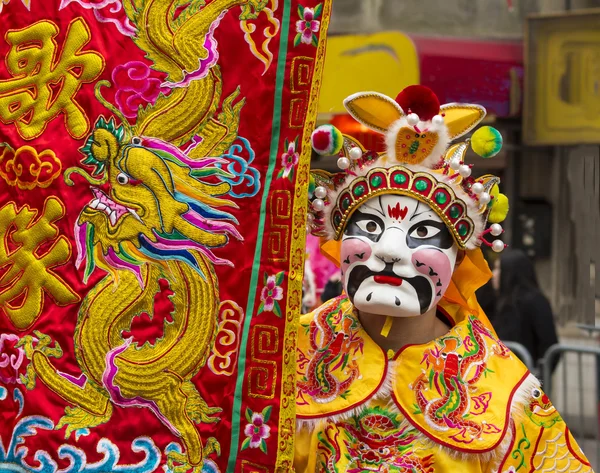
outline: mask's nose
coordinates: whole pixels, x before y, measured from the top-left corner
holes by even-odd
[[[407,249],[405,233],[398,228],[393,227],[386,230],[382,235],[380,239],[374,247],[374,256],[385,263],[393,263],[401,261],[403,255],[406,255],[406,247]]]

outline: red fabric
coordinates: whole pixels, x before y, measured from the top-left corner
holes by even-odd
[[[117,1],[95,2],[88,0],[32,0],[29,8],[20,0],[0,6],[4,37],[0,42],[0,106],[6,111],[14,108],[8,97],[16,96],[19,78],[28,84],[25,91],[35,101],[45,89],[36,89],[26,77],[41,73],[34,65],[40,54],[35,52],[18,64],[11,62],[11,39],[45,51],[54,44],[50,67],[58,67],[63,59],[89,53],[101,58],[101,71],[79,86],[67,108],[48,122],[37,136],[22,131],[45,113],[40,109],[12,121],[0,112],[0,141],[8,144],[0,149],[0,216],[0,245],[5,245],[6,264],[0,250],[0,301],[20,277],[2,280],[16,263],[13,256],[24,245],[15,217],[1,211],[13,209],[30,226],[47,214],[48,200],[60,202],[65,209],[40,238],[32,254],[38,259],[53,253],[53,245],[62,238],[70,247],[70,254],[49,268],[62,281],[68,302],[60,305],[48,289],[41,296],[41,315],[25,326],[17,327],[3,304],[0,310],[0,464],[37,466],[36,454],[43,450],[54,463],[44,472],[73,466],[68,456],[58,454],[63,443],[85,453],[83,472],[105,457],[99,445],[106,439],[118,448],[118,459],[106,471],[125,465],[141,464],[121,471],[162,471],[167,459],[165,448],[174,441],[185,451],[182,440],[151,407],[129,407],[113,402],[111,419],[65,438],[65,428],[38,427],[22,437],[28,453],[21,459],[13,455],[18,422],[34,418],[56,426],[67,408],[77,406],[50,388],[37,376],[34,389],[28,390],[19,378],[31,364],[23,348],[15,347],[32,335],[36,344],[43,333],[62,348],[62,355],[48,358],[55,369],[72,380],[82,374],[82,356],[75,346],[83,346],[86,357],[94,347],[74,338],[82,305],[93,300],[91,295],[108,274],[97,267],[84,283],[85,263],[77,270],[76,225],[83,211],[95,198],[90,185],[81,175],[71,174],[74,185],[68,187],[63,173],[74,166],[91,174],[94,165],[82,163],[87,154],[83,149],[100,116],[119,125],[121,119],[103,105],[94,94],[94,85],[107,80],[111,86],[100,89],[106,101],[121,111],[131,125],[142,122],[142,109],[156,103],[161,91],[167,98],[190,85],[173,88],[168,85],[178,81],[164,72],[166,66],[144,50],[147,44],[133,39],[136,28]],[[302,40],[309,32],[298,30],[304,7],[314,9],[320,2],[279,0],[266,3],[279,6],[270,14],[264,11],[245,24],[252,33],[243,33],[241,16],[249,3],[208,0],[200,13],[180,7],[175,16],[180,23],[214,10],[224,13],[213,33],[218,55],[208,74],[215,73],[217,101],[209,116],[224,122],[227,97],[233,107],[242,104],[235,140],[227,147],[222,168],[234,174],[232,193],[223,197],[236,203],[236,207],[219,208],[233,215],[227,244],[210,248],[216,258],[231,260],[232,266],[213,264],[224,305],[214,318],[232,314],[215,333],[215,347],[207,351],[201,370],[190,379],[208,406],[222,409],[217,423],[194,422],[205,448],[210,437],[220,443],[221,454],[206,453],[204,471],[226,471],[230,459],[230,472],[274,471],[283,437],[279,430],[285,328],[301,307],[287,307],[291,244],[298,236],[292,212],[272,214],[280,209],[292,208],[297,198],[293,179],[275,177],[283,164],[280,158],[288,150],[284,141],[303,140],[305,122],[313,120],[307,107],[316,85],[317,44],[325,32],[324,17],[329,14],[329,2],[321,3],[320,19],[313,11],[309,43]],[[111,341],[113,349],[129,339],[140,346],[158,343],[176,318],[174,280],[166,268],[154,298],[139,311],[130,307],[130,326],[114,329],[119,342]],[[265,414],[268,408],[270,435],[265,438],[265,448],[244,446],[249,423],[247,412]],[[265,283],[263,276],[281,274],[282,297],[277,300],[281,314],[261,309],[261,292]],[[158,464],[152,469],[145,453],[131,444],[140,437],[148,437],[158,453]],[[90,39],[76,51],[65,48],[66,39],[76,42],[85,34],[66,35],[77,24],[86,26]],[[46,108],[61,97],[62,88],[69,86],[64,77],[46,84],[50,90]],[[234,363],[219,375],[209,368],[208,357],[234,349],[228,359],[213,358],[218,366]],[[177,119],[193,115],[196,106],[178,112],[158,134],[165,134],[178,127]],[[57,28],[56,37],[41,41],[41,32],[31,33],[37,22],[45,28]],[[186,41],[175,44],[179,53],[202,39],[190,31]],[[75,65],[67,71],[73,78],[92,73],[92,67]],[[148,181],[132,176],[127,184],[140,194]],[[117,285],[110,298],[119,301],[126,297],[127,287]],[[73,127],[67,122],[79,110],[88,121]],[[175,145],[183,152],[202,142],[189,139]],[[24,292],[9,301],[16,308],[30,296]],[[241,402],[239,414],[234,408],[238,376],[243,381],[237,395]],[[117,183],[94,186],[113,196]],[[193,357],[203,345],[190,345],[185,356]],[[280,46],[281,28],[287,24],[287,44]],[[223,181],[215,175],[202,180],[213,185]],[[147,148],[152,137],[144,133],[140,146]],[[282,85],[281,106],[277,105],[277,81]],[[251,52],[250,37],[264,60]],[[149,392],[154,380],[140,377],[139,384],[147,383]],[[193,59],[192,64],[210,60],[210,55]],[[199,109],[207,95],[198,95],[196,104]],[[252,295],[255,303],[247,314],[247,301]],[[231,446],[236,424],[239,443]],[[127,169],[113,168],[115,180],[119,171],[127,175]],[[280,50],[286,55],[278,72]],[[8,35],[26,32],[25,40]],[[245,372],[237,374],[242,359],[245,363]],[[205,139],[206,129],[197,129],[197,134]],[[242,336],[246,340],[245,351],[240,351]],[[32,161],[44,164],[37,168],[28,166]],[[169,198],[165,195],[157,202],[164,205]],[[265,31],[275,36],[266,43]],[[237,306],[244,312],[236,321]],[[138,8],[153,3],[139,1]],[[296,171],[294,179],[307,177]],[[27,71],[20,77],[17,66]],[[257,246],[262,258],[255,260]],[[253,273],[259,277],[253,287]],[[213,156],[209,153],[191,160]],[[257,238],[262,227],[264,239]],[[295,151],[302,154],[303,143]],[[283,9],[289,12],[288,24]],[[273,60],[266,66],[269,53]],[[212,126],[208,119],[201,124]]]

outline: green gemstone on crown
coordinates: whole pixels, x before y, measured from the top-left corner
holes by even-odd
[[[341,223],[341,216],[338,214],[337,213],[334,217],[334,225],[337,226]]]
[[[438,204],[442,205],[446,203],[448,199],[447,195],[443,192],[442,191],[438,191],[435,195],[435,200]]]
[[[379,176],[373,176],[370,181],[371,185],[375,187],[379,187],[380,186],[382,182],[382,178]]]
[[[454,219],[458,218],[460,216],[461,212],[461,210],[459,206],[452,206],[449,213],[451,218]]]
[[[419,191],[424,191],[427,189],[428,185],[427,181],[426,181],[422,179],[418,179],[415,183],[415,188]]]
[[[345,210],[350,206],[350,200],[347,196],[343,198],[341,204],[342,209]]]
[[[463,237],[467,234],[468,230],[468,228],[466,224],[462,223],[458,226],[458,231],[459,235]]]
[[[393,178],[395,183],[400,185],[404,184],[407,180],[407,178],[404,174],[400,173],[398,173]]]
[[[365,191],[365,187],[363,185],[359,185],[355,187],[353,192],[356,197],[359,197],[363,195]]]

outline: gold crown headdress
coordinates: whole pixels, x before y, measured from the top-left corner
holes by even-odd
[[[361,124],[385,136],[386,152],[382,154],[366,151],[358,141],[341,133],[331,125],[325,125],[313,131],[312,144],[316,152],[323,155],[340,154],[338,165],[343,172],[332,174],[318,170],[311,174],[312,184],[309,195],[310,203],[308,221],[309,230],[315,235],[339,241],[351,214],[365,201],[380,194],[394,194],[410,196],[428,204],[448,226],[458,246],[462,249],[474,249],[483,243],[500,252],[505,246],[501,239],[490,242],[483,237],[489,233],[498,237],[503,231],[499,223],[503,221],[508,211],[508,200],[499,190],[499,180],[496,176],[486,175],[476,179],[471,176],[471,167],[463,162],[470,143],[475,152],[486,159],[500,152],[502,141],[500,133],[488,125],[477,130],[470,139],[449,146],[451,142],[473,130],[485,116],[486,110],[478,105],[453,103],[441,105],[433,92],[427,87],[416,85],[405,88],[395,99],[373,92],[358,93],[347,98],[344,104],[349,113]],[[493,224],[485,231],[487,222]]]

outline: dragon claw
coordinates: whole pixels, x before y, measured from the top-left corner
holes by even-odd
[[[189,463],[187,455],[178,451],[175,450],[167,452],[167,467],[171,473],[201,473],[203,468],[203,461],[198,465],[192,465]],[[203,450],[203,457],[205,458],[213,453],[220,457],[221,452],[220,443],[214,438],[212,437],[207,439],[206,443]]]

